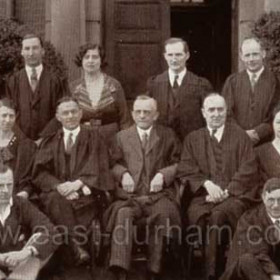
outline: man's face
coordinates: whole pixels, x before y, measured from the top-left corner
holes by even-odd
[[[280,112],[278,112],[275,116],[273,122],[273,128],[275,136],[275,138],[276,138],[280,139]]]
[[[216,95],[214,96],[209,96],[209,97],[205,99],[203,108],[202,109],[202,113],[205,119],[208,126],[212,129],[217,129],[223,125],[225,124],[226,118],[226,113],[227,113],[225,101],[224,100],[221,96]]]
[[[12,197],[14,181],[13,178],[13,174],[11,170],[9,169],[7,172],[0,174],[0,202],[1,204],[5,204],[9,203],[11,197]]]
[[[182,42],[178,42],[176,43],[168,44],[165,46],[165,50],[164,57],[168,65],[169,69],[170,69],[176,73],[180,73],[185,67],[186,66],[186,62],[189,58],[190,56],[189,52],[186,53],[184,49],[184,46]]]
[[[132,116],[136,125],[140,128],[146,130],[144,129],[149,129],[157,119],[158,117],[158,113],[155,107],[154,101],[152,99],[148,100],[136,100],[133,107]]]
[[[14,125],[16,116],[15,117],[15,112],[13,109],[3,106],[1,106],[0,109],[0,130],[3,131],[11,131]]]
[[[41,45],[39,38],[30,38],[28,39],[24,39],[22,42],[22,47],[21,54],[23,57],[25,61],[25,64],[31,67],[35,67],[41,64],[42,62],[42,58],[44,54],[44,50]]]
[[[69,130],[73,130],[79,126],[82,116],[82,112],[77,103],[73,101],[68,101],[60,104],[57,109],[56,116],[57,120],[61,123],[64,128]]]
[[[260,44],[253,39],[249,39],[251,40],[245,40],[242,45],[241,50],[241,60],[242,60],[244,64],[246,69],[252,72],[256,72],[260,70],[263,66],[263,61],[266,55],[265,50],[262,50]]]
[[[274,218],[276,218],[276,219],[280,218],[280,189],[277,189],[270,192],[266,192],[262,195],[262,199],[264,204],[266,208],[267,213]]]

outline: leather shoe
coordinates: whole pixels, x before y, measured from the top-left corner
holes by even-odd
[[[160,279],[160,274],[149,271],[148,274],[148,279],[151,280],[160,280],[161,278]]]
[[[113,268],[111,269],[114,274],[115,275],[117,280],[127,280],[128,278],[128,274],[126,270],[120,267],[114,266],[115,267],[111,267]]]

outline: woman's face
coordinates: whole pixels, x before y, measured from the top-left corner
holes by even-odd
[[[14,125],[16,116],[15,117],[15,112],[13,109],[3,106],[1,106],[0,109],[0,130],[5,131],[11,131]]]
[[[275,136],[276,139],[277,137],[280,141],[280,112],[278,112],[275,116],[273,122],[273,128]]]
[[[86,52],[82,60],[82,66],[85,72],[90,73],[95,73],[99,71],[100,71],[101,63],[101,58],[98,50],[97,48],[95,49],[91,49]]]

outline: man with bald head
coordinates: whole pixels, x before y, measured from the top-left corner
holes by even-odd
[[[279,102],[280,96],[280,91],[279,82],[277,78],[264,64],[266,53],[260,41],[256,38],[251,37],[244,40],[240,49],[240,57],[244,65],[245,69],[228,77],[223,87],[222,94],[225,98],[228,105],[228,113],[231,119],[244,129],[252,141],[254,145],[260,144],[270,139],[272,135],[272,129],[269,123],[271,119],[271,114],[275,105]]]
[[[221,279],[222,280],[280,280],[280,226],[280,178],[270,178],[264,185],[262,193],[262,203],[255,208],[246,212],[239,220],[228,257],[227,266],[226,270]]]
[[[110,267],[117,275],[118,279],[125,279],[130,268],[133,239],[133,228],[135,222],[141,220],[145,227],[145,244],[148,248],[148,266],[149,276],[153,279],[158,278],[161,271],[162,255],[164,244],[164,238],[176,239],[175,234],[179,232],[172,233],[175,228],[180,231],[180,218],[178,206],[175,200],[175,194],[174,182],[177,164],[180,156],[180,146],[176,138],[174,133],[171,129],[155,124],[158,117],[157,103],[153,98],[143,95],[138,97],[134,102],[132,114],[135,124],[127,130],[120,131],[117,135],[116,142],[113,152],[113,156],[115,164],[112,170],[116,181],[119,185],[116,195],[118,200],[112,204],[108,212],[109,219],[106,223],[106,231],[112,233]]]
[[[257,174],[257,167],[251,141],[243,130],[234,124],[230,123],[226,123],[227,107],[224,98],[217,93],[212,93],[205,98],[202,109],[202,113],[206,121],[207,126],[191,133],[185,138],[181,160],[178,166],[178,171],[177,175],[183,184],[191,191],[193,196],[186,214],[190,228],[195,229],[204,237],[202,242],[206,251],[207,279],[218,279],[222,270],[223,256],[223,245],[225,245],[224,234],[220,234],[227,229],[229,234],[234,230],[238,219],[241,215],[252,203],[257,196],[256,184]]]

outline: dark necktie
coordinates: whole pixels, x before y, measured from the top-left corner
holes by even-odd
[[[217,129],[213,129],[212,131],[211,138],[216,141],[217,141],[217,139],[215,135],[217,133]]]
[[[179,75],[175,75],[173,85],[172,89],[173,87],[173,90],[177,90],[179,87],[178,81]]]
[[[31,86],[33,92],[35,92],[38,82],[37,74],[35,66],[34,68],[33,66],[30,78],[30,82]]]
[[[142,147],[143,151],[145,151],[147,147],[148,141],[148,134],[147,133],[143,133],[142,136],[141,143],[142,141]]]
[[[257,74],[255,73],[254,72],[251,76],[251,81],[250,79],[252,91],[254,92],[255,86],[257,82]]]
[[[73,133],[69,133],[66,144],[65,151],[68,155],[70,155],[74,144],[73,137]]]

